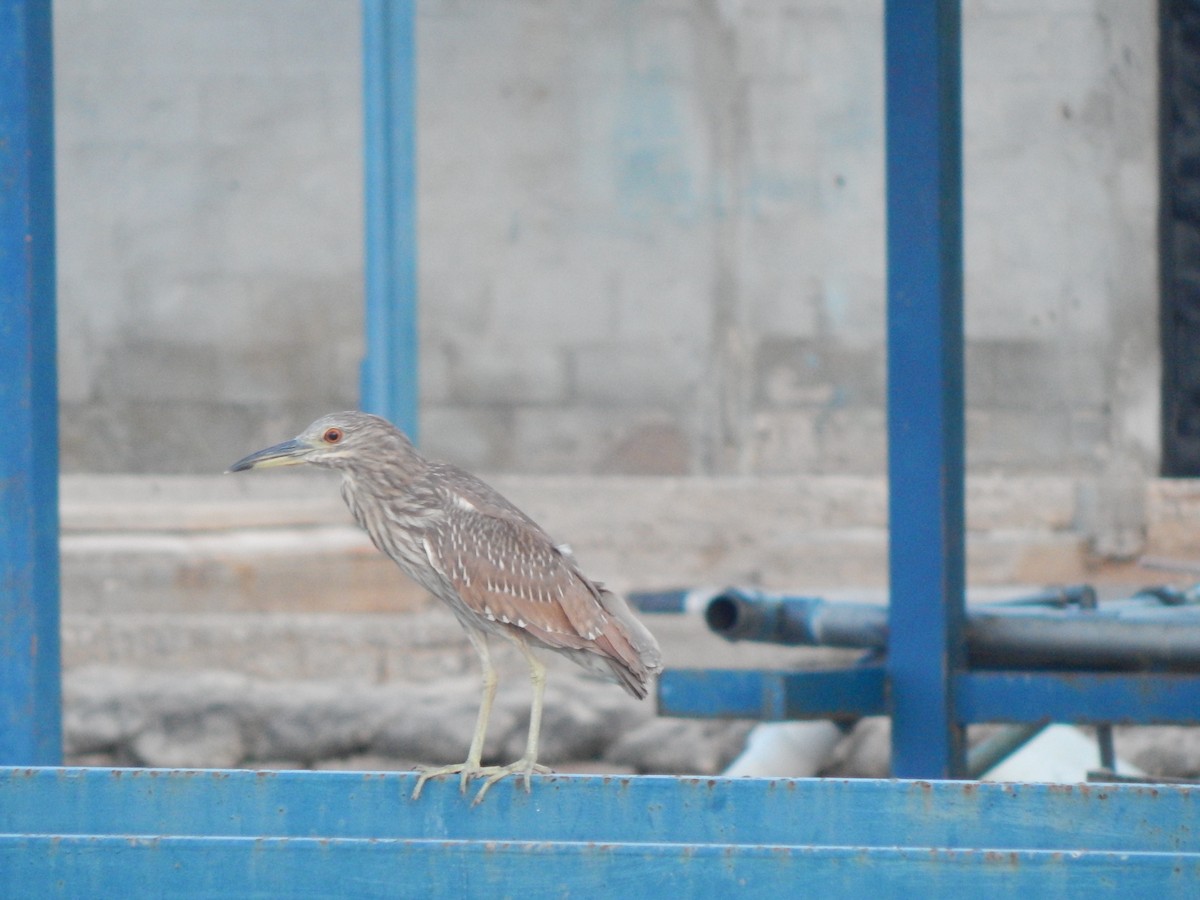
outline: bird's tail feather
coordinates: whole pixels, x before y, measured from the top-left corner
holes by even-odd
[[[606,661],[617,681],[631,694],[641,700],[647,695],[648,677],[662,669],[661,651],[657,641],[646,627],[635,616],[624,598],[604,588],[599,589],[599,600],[615,626],[606,634],[613,653]]]

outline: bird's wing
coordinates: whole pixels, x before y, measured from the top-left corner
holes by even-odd
[[[570,559],[542,529],[490,488],[480,491],[465,483],[450,491],[437,527],[425,530],[424,544],[430,564],[448,579],[463,602],[480,617],[520,629],[553,649],[592,650],[642,674],[646,670],[639,653],[631,643],[624,623],[617,621],[600,600],[604,589],[587,579]]]

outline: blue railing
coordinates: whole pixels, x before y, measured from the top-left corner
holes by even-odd
[[[419,800],[411,802],[412,774],[74,769],[0,770],[0,865],[6,898],[105,896],[453,897],[830,897],[1045,896],[1193,897],[1200,875],[1200,789],[1118,785],[1059,786],[932,782],[549,776],[536,779],[532,794],[506,782],[475,808],[451,780],[430,784]]]
[[[412,775],[16,768],[0,770],[0,880],[5,897],[152,895],[403,896],[631,895],[665,891],[682,896],[828,896],[1047,895],[1192,896],[1200,877],[1200,802],[1188,787],[990,785],[954,782],[537,777],[530,795],[506,783],[473,810],[450,782],[433,784],[412,803]],[[963,724],[983,720],[1025,721],[1072,713],[1070,686],[1036,672],[970,671],[963,650],[963,429],[961,161],[958,3],[953,0],[890,0],[886,3],[888,220],[889,455],[892,598],[886,659],[812,685],[802,673],[741,673],[739,686],[709,691],[707,709],[742,695],[731,711],[752,707],[780,719],[823,703],[826,713],[888,711],[893,717],[893,767],[899,775],[939,778],[964,772]],[[0,0],[0,299],[1,415],[6,426],[0,534],[0,761],[23,766],[60,760],[50,0]],[[363,402],[416,431],[413,12],[412,0],[364,0],[367,154],[367,356],[363,370]],[[1163,714],[1200,699],[1192,676],[1080,674],[1073,685],[1134,719],[1154,714],[1146,686],[1171,697]]]

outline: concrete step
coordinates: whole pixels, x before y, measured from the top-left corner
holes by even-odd
[[[338,495],[337,479],[319,471],[201,477],[66,476],[61,484],[63,609],[71,613],[404,612],[427,608],[428,598],[381,556],[352,522]],[[820,591],[829,587],[885,585],[887,562],[886,490],[882,479],[839,476],[812,478],[606,478],[505,476],[489,479],[559,539],[570,543],[590,574],[619,590],[739,583],[783,590]],[[1076,487],[1069,478],[972,478],[968,493],[971,528],[968,539],[969,580],[973,585],[1076,581],[1095,573],[1085,537],[1076,530]]]
[[[119,667],[174,674],[210,670],[235,672],[252,678],[275,680],[350,680],[366,684],[434,681],[445,677],[478,673],[478,660],[456,619],[444,609],[437,608],[401,614],[227,613],[203,614],[65,614],[62,621],[63,663],[69,671],[92,667]],[[847,658],[846,652],[747,644],[732,644],[711,634],[698,616],[660,615],[645,618],[662,645],[667,664],[676,667],[698,667],[716,664],[732,667],[790,666],[806,660],[839,663]],[[501,672],[524,680],[528,668],[518,653],[500,641],[493,648],[494,663]],[[547,653],[546,662],[551,669],[578,673],[576,665]]]

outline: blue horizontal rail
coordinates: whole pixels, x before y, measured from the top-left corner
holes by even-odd
[[[8,874],[9,900],[88,896],[210,898],[248,890],[256,896],[299,898],[489,897],[646,896],[648,891],[695,898],[861,897],[1014,896],[1055,896],[1192,898],[1200,873],[1200,855],[1149,853],[900,848],[715,846],[687,847],[671,844],[610,844],[394,840],[0,836],[0,867]]]
[[[1200,724],[1200,675],[1164,673],[974,671],[956,675],[956,714],[960,722],[1006,722],[1010,723],[1067,722],[1078,724]]]
[[[535,777],[530,794],[514,783],[501,783],[476,807],[451,778],[430,783],[417,801],[409,799],[416,777],[411,773],[66,768],[0,768],[0,834],[201,836],[362,839],[842,846],[998,847],[1029,850],[1059,849],[1200,854],[1200,787],[1151,785],[1047,785],[936,781],[565,776]]]
[[[760,670],[669,669],[661,674],[658,685],[659,710],[662,715],[697,718],[750,718],[762,721],[779,721],[801,719],[856,719],[865,716],[886,714],[886,671],[881,665],[857,668],[800,672]]]
[[[1081,724],[1200,724],[1200,674],[1025,671],[968,671],[955,676],[956,699],[953,714],[957,724],[993,722],[1020,723],[1055,722]],[[671,716],[701,718],[741,718],[769,721],[816,719],[847,719],[888,714],[890,700],[884,669],[878,665],[838,670],[801,672],[758,670],[666,670],[659,679],[659,712]]]
[[[452,780],[432,782],[417,802],[409,799],[415,776],[407,773],[199,771],[0,768],[0,868],[7,897],[261,894],[284,896],[428,896],[431,889],[458,896],[644,895],[649,885],[683,896],[781,896],[1001,896],[1017,890],[1046,894],[1190,897],[1200,873],[1200,788],[1134,785],[1048,785],[858,780],[552,776],[535,778],[532,793],[502,783],[476,808]]]

